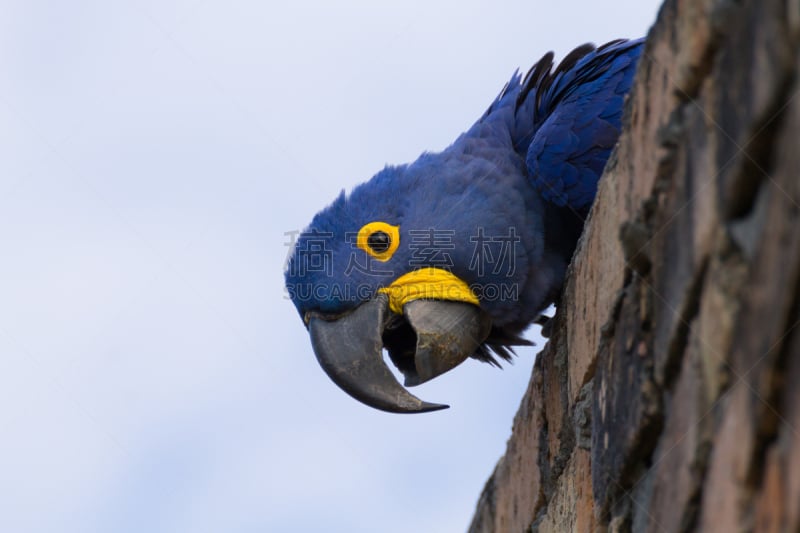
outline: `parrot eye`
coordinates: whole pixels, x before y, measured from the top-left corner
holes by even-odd
[[[383,222],[376,221],[364,225],[359,231],[357,237],[357,246],[373,257],[381,261],[388,261],[399,247],[399,227]]]
[[[389,248],[391,243],[391,239],[389,235],[382,231],[376,231],[368,236],[367,243],[372,250],[377,253],[382,253],[386,252]]]

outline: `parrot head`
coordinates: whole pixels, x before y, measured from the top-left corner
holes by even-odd
[[[531,264],[541,264],[544,253],[541,200],[525,180],[523,161],[512,152],[485,150],[464,139],[439,154],[426,153],[410,165],[388,167],[346,195],[343,191],[335,201],[315,216],[308,228],[298,236],[286,270],[286,287],[310,334],[312,347],[320,364],[331,379],[348,394],[370,406],[390,412],[424,412],[448,407],[419,400],[402,387],[383,361],[383,349],[404,376],[406,387],[421,384],[459,365],[470,357],[496,364],[494,354],[509,360],[511,346],[531,343],[518,336],[531,320],[529,309],[540,310],[558,274],[544,267],[531,274]]]

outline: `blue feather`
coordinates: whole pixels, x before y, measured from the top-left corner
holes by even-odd
[[[524,101],[518,104],[516,131],[521,133],[516,143],[519,148],[525,149],[525,141],[531,136],[526,152],[526,161],[532,182],[544,199],[558,206],[583,211],[592,203],[603,167],[619,135],[624,99],[632,84],[636,63],[643,46],[643,39],[631,41],[616,41],[597,49],[583,47],[578,49],[583,55],[578,58],[571,54],[552,74],[540,73],[530,81],[534,86],[523,89]],[[580,168],[580,182],[566,187],[554,185],[566,178],[569,167]],[[543,69],[538,64],[531,72]]]

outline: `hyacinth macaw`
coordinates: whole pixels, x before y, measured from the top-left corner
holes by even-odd
[[[286,269],[286,290],[308,328],[316,357],[328,376],[346,392],[367,405],[390,412],[424,412],[448,407],[422,401],[401,386],[382,359],[383,348],[405,377],[405,386],[418,385],[451,369],[470,357],[498,365],[495,356],[508,360],[513,346],[528,344],[520,335],[558,295],[608,157],[619,136],[625,97],[631,87],[643,40],[616,40],[597,48],[588,44],[571,51],[554,70],[552,53],[547,54],[523,77],[516,72],[479,120],[441,153],[424,153],[413,163],[386,167],[368,181],[337,197],[297,238]]]

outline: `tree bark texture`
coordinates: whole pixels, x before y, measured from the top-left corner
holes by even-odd
[[[565,286],[548,344],[537,358],[528,389],[522,400],[505,453],[481,494],[470,532],[772,532],[800,532],[800,140],[800,0],[666,0],[647,40],[618,148],[610,160]]]

